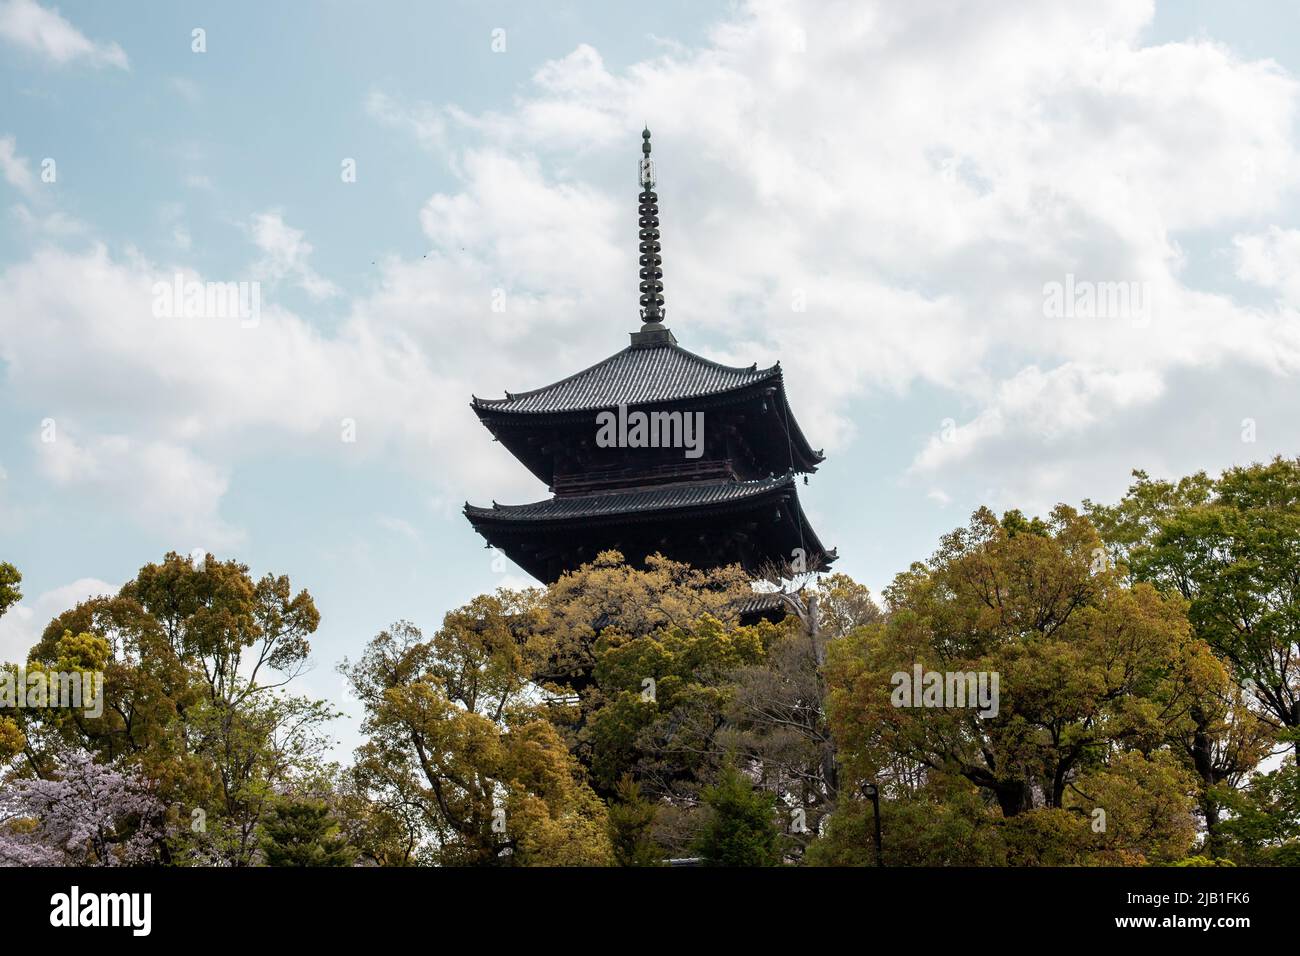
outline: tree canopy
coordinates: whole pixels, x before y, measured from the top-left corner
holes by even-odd
[[[1300,460],[1284,459],[1168,481],[1139,472],[1119,502],[1057,507],[1045,516],[981,508],[875,596],[844,573],[752,583],[738,567],[702,571],[655,555],[638,568],[609,551],[546,588],[502,589],[450,610],[433,630],[397,620],[337,665],[362,712],[361,742],[346,764],[333,761],[332,707],[289,688],[307,668],[320,617],[312,597],[280,573],[255,577],[241,562],[166,554],[113,594],[87,600],[51,619],[23,661],[3,664],[0,681],[54,686],[69,673],[103,674],[103,710],[65,706],[45,695],[0,712],[0,864],[300,866],[656,866],[688,856],[718,866],[833,865],[1297,865],[1300,852]],[[0,562],[0,615],[21,601],[19,570]]]

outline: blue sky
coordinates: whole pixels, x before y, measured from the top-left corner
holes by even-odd
[[[655,130],[669,323],[683,346],[735,365],[782,360],[794,411],[829,460],[801,494],[823,541],[839,547],[843,570],[879,590],[980,504],[1031,511],[1120,495],[1134,466],[1171,476],[1300,450],[1300,232],[1295,228],[1300,11],[1288,3],[804,3],[611,5],[546,3],[170,4],[152,7],[0,0],[0,556],[24,572],[26,601],[0,623],[0,658],[16,659],[53,614],[172,550],[208,549],[310,588],[324,616],[305,690],[340,700],[335,663],[399,617],[433,630],[447,609],[523,574],[495,563],[458,512],[462,501],[528,501],[545,493],[473,419],[468,397],[536,387],[621,349],[635,322],[635,169],[642,123]],[[263,312],[255,329],[217,318],[160,318],[151,312],[151,284],[178,274],[213,282],[260,282]],[[1068,279],[1142,289],[1151,308],[1062,318],[1045,314],[1046,286]],[[206,53],[191,50],[194,29],[205,30]],[[356,442],[341,441],[343,420],[355,422]]]

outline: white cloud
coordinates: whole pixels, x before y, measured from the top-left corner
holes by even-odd
[[[483,140],[453,158],[464,188],[426,206],[426,232],[457,242],[477,270],[527,272],[529,240],[583,250],[571,261],[606,263],[588,270],[595,294],[567,313],[611,332],[633,324],[631,234],[626,225],[633,186],[565,201],[562,193],[632,158],[643,117],[655,133],[669,323],[688,347],[704,338],[730,342],[722,359],[744,364],[781,359],[804,429],[834,452],[854,439],[861,402],[924,385],[947,392],[965,412],[955,445],[925,445],[912,469],[967,480],[992,480],[999,461],[972,450],[1032,446],[1041,466],[1024,472],[1026,489],[1068,458],[1072,442],[1102,443],[1125,433],[1134,451],[1172,442],[1177,427],[1137,436],[1126,430],[1135,410],[1163,408],[1171,380],[1246,368],[1286,381],[1300,372],[1300,332],[1286,310],[1259,311],[1197,286],[1178,242],[1181,230],[1217,231],[1223,247],[1241,219],[1281,214],[1298,181],[1294,127],[1300,85],[1275,63],[1246,61],[1211,40],[1142,46],[1153,5],[1115,1],[1096,4],[968,4],[935,15],[925,4],[751,4],[716,29],[702,50],[673,49],[623,70],[612,70],[586,45],[541,68],[510,110],[471,114],[448,105],[439,115]],[[1147,319],[1050,320],[1043,315],[1043,285],[1070,274],[1093,283],[1135,283],[1150,291],[1157,306]],[[568,291],[564,267],[541,263],[536,277]],[[575,367],[557,355],[544,372],[561,375]],[[540,369],[520,388],[546,380]],[[513,316],[516,331],[533,316]]]
[[[169,79],[169,84],[176,93],[189,104],[197,104],[201,98],[201,92],[197,83],[186,77],[176,76]]]
[[[1118,372],[1069,363],[1045,373],[1032,365],[998,386],[996,396],[974,419],[930,440],[913,465],[914,472],[933,472],[968,458],[982,442],[1008,437],[1040,446],[1071,439],[1095,424],[1133,404],[1150,401],[1162,393],[1161,379],[1153,373],[1140,371]]]
[[[569,301],[613,291],[611,277],[631,266],[635,234],[628,226],[628,203],[621,204],[585,185],[549,181],[535,162],[516,159],[496,149],[466,153],[461,162],[464,190],[454,195],[436,194],[420,212],[424,231],[446,256],[480,262],[494,270],[498,281],[556,301]]]
[[[324,299],[338,294],[339,290],[333,283],[318,274],[308,263],[313,246],[306,240],[303,232],[288,225],[279,211],[271,211],[255,215],[250,228],[254,243],[264,255],[253,267],[255,272],[275,282],[288,279],[314,299]]]
[[[1198,293],[1183,287],[1174,229],[1207,227],[1273,208],[1294,183],[1296,82],[1273,64],[1244,62],[1210,41],[1141,47],[1151,5],[1113,2],[1093,5],[1041,4],[1029,10],[977,3],[933,17],[921,6],[905,12],[893,4],[752,6],[714,31],[707,49],[669,52],[616,73],[587,45],[540,68],[511,112],[473,115],[449,107],[442,112],[489,143],[459,154],[463,191],[433,199],[425,210],[427,233],[462,243],[487,272],[537,262],[527,243],[582,250],[570,263],[606,262],[586,272],[598,287],[611,269],[630,288],[632,235],[625,225],[633,189],[571,201],[573,152],[592,173],[629,160],[642,116],[655,131],[669,319],[687,345],[696,331],[726,335],[734,362],[782,358],[805,425],[833,450],[854,437],[850,402],[925,382],[988,402],[1032,368],[1091,367],[1101,382],[1144,382],[1134,401],[1151,400],[1164,370],[1214,365],[1226,353],[1251,355],[1279,369],[1289,362],[1262,359],[1286,334],[1273,317],[1247,316],[1221,300],[1186,309]],[[1095,282],[1146,282],[1166,301],[1162,327],[1149,332],[1124,324],[1047,322],[1042,315],[1042,285],[1068,272]],[[1043,423],[1059,410],[1067,429],[1116,409],[1111,388],[1080,385],[1063,405],[1042,410]],[[544,263],[539,274],[567,289],[562,271]],[[635,314],[626,296],[616,298],[626,326]],[[549,168],[566,172],[563,183],[546,184]],[[519,154],[543,156],[541,165],[509,158]],[[984,421],[1006,413],[993,405]]]
[[[366,110],[372,117],[384,124],[404,131],[415,138],[423,147],[431,152],[437,152],[445,148],[447,128],[445,111],[426,103],[410,105],[403,104],[380,90],[374,90],[366,97]]]
[[[36,182],[28,166],[28,161],[17,154],[15,137],[11,136],[0,137],[0,173],[11,186],[25,193],[31,190]]]
[[[388,515],[379,515],[376,519],[378,525],[385,530],[406,538],[413,543],[420,543],[422,539],[418,530],[409,522],[400,518]]]
[[[387,264],[375,296],[354,303],[352,316],[327,335],[263,295],[260,324],[244,329],[237,319],[155,317],[153,284],[205,278],[182,266],[164,266],[133,255],[115,257],[99,244],[75,252],[47,246],[0,274],[0,362],[5,366],[4,387],[57,423],[58,440],[39,447],[42,473],[70,492],[104,501],[151,530],[221,547],[241,539],[243,533],[221,517],[221,502],[243,457],[295,445],[342,469],[381,458],[391,465],[438,476],[437,487],[459,501],[486,484],[536,493],[537,486],[489,437],[465,405],[473,388],[524,376],[528,360],[526,344],[508,352],[497,364],[468,362],[462,347],[474,345],[470,333],[490,317],[500,321],[502,335],[512,317],[492,315],[491,283],[460,271],[453,260]],[[458,326],[466,332],[463,341],[437,348],[439,339]],[[344,419],[355,423],[356,442],[342,442]]]
[[[29,234],[60,239],[83,235],[90,230],[87,224],[59,210],[42,213],[35,212],[25,204],[20,203],[12,206],[11,213],[22,229]]]
[[[428,197],[417,214],[431,247],[426,257],[381,259],[375,288],[345,303],[346,321],[328,333],[264,296],[261,326],[153,319],[149,285],[191,268],[91,250],[41,249],[0,276],[0,347],[9,388],[82,424],[82,444],[108,468],[127,464],[95,443],[128,430],[134,447],[187,449],[192,472],[237,481],[236,457],[294,441],[344,462],[382,453],[435,478],[430,497],[456,503],[488,486],[503,501],[543,493],[464,408],[468,396],[537,387],[610,354],[636,325],[635,168],[643,120],[655,131],[668,320],[683,345],[735,364],[782,362],[795,409],[812,441],[834,455],[864,436],[871,401],[925,390],[950,400],[958,442],[904,441],[913,479],[963,502],[973,486],[1007,498],[1095,493],[1097,474],[1124,476],[1138,451],[1174,468],[1265,453],[1236,439],[1206,453],[1217,388],[1233,390],[1265,433],[1285,442],[1285,388],[1300,371],[1300,332],[1288,307],[1256,308],[1202,287],[1179,242],[1186,230],[1236,256],[1239,275],[1296,302],[1294,236],[1255,225],[1283,216],[1300,168],[1293,131],[1300,85],[1274,64],[1248,61],[1207,40],[1143,47],[1150,3],[1058,3],[907,6],[890,3],[751,5],[737,9],[698,50],[669,45],[624,69],[613,69],[588,45],[539,68],[511,105],[483,112],[369,94],[369,114],[445,156],[455,184]],[[1042,288],[1071,274],[1085,281],[1147,283],[1160,305],[1148,321],[1046,319]],[[343,293],[312,266],[308,238],[273,209],[252,219],[258,274],[322,298]],[[342,446],[337,433],[342,417],[357,421],[358,443]],[[1234,390],[1253,379],[1258,397]]]
[[[155,440],[142,441],[122,435],[102,435],[82,443],[65,427],[54,432],[54,440],[38,442],[38,466],[43,476],[58,486],[72,490],[80,501],[102,501],[105,506],[125,509],[133,521],[155,533],[172,536],[177,550],[188,551],[197,546],[216,551],[241,543],[243,535],[220,518],[219,505],[230,481],[223,470],[205,461],[181,445]]]
[[[1233,240],[1237,255],[1236,275],[1240,278],[1276,292],[1283,303],[1292,308],[1300,308],[1300,230],[1272,226],[1265,234],[1237,235]]]
[[[13,44],[41,56],[58,65],[81,61],[97,66],[109,66],[129,70],[128,57],[116,42],[97,43],[90,40],[54,8],[46,8],[31,0],[5,0],[0,6],[0,35]]]
[[[385,114],[425,119],[416,127],[428,131],[438,127],[440,138],[446,134],[447,120],[486,136],[498,145],[585,154],[623,144],[629,128],[626,111],[629,100],[636,96],[635,76],[618,77],[607,71],[598,50],[581,43],[574,51],[559,60],[547,62],[536,71],[532,80],[539,94],[520,98],[511,114],[491,111],[476,115],[450,104],[441,110],[424,104],[416,117],[385,98]],[[649,64],[640,64],[631,71],[634,75]]]
[[[10,504],[7,484],[9,477],[8,471],[0,464],[0,533],[10,533],[20,525],[23,517],[22,513]]]

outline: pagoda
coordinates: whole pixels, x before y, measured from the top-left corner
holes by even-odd
[[[704,569],[738,563],[754,576],[821,570],[837,558],[835,552],[825,549],[801,510],[796,488],[796,476],[816,471],[824,456],[809,445],[788,404],[779,362],[768,368],[726,366],[683,349],[666,326],[655,171],[648,129],[644,131],[639,174],[640,325],[627,348],[552,385],[495,399],[472,398],[471,407],[493,436],[550,489],[551,498],[518,505],[465,506],[465,516],[486,541],[540,581],[548,584],[607,550],[617,550],[636,566],[655,553]]]

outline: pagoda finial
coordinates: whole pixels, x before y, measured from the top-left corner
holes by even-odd
[[[653,188],[655,184],[655,166],[651,157],[651,134],[647,127],[643,131],[642,157],[639,168],[639,182],[642,189],[639,198],[640,310],[644,331],[660,327],[664,317],[664,304],[659,236],[657,196]]]

